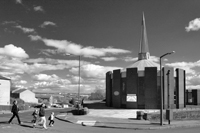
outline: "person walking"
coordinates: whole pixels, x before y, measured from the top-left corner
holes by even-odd
[[[34,109],[34,112],[32,114],[33,118],[32,122],[34,123],[33,126],[33,128],[35,128],[37,120],[38,112],[37,108],[35,111]]]
[[[49,121],[49,126],[51,126],[52,127],[54,123],[54,112],[52,112],[48,119],[50,122]]]
[[[18,121],[19,125],[21,125],[21,122],[18,114],[19,110],[18,105],[17,107],[17,102],[16,99],[13,103],[13,105],[11,111],[13,114],[9,121],[8,122],[10,125],[12,121],[15,116],[16,116]]]
[[[45,109],[45,104],[42,104],[39,111],[39,116],[41,120],[41,122],[43,126],[44,129],[47,129],[46,124],[45,111],[44,107]]]

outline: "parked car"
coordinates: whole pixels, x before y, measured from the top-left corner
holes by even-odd
[[[52,107],[58,108],[62,108],[62,106],[58,104],[53,104]]]

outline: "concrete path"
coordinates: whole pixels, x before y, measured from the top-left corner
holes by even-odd
[[[69,122],[76,124],[81,124],[84,126],[104,127],[111,128],[131,129],[139,129],[143,130],[152,129],[161,129],[174,128],[189,127],[193,127],[200,126],[200,120],[196,120],[178,121],[171,121],[171,123],[169,126],[167,121],[165,121],[163,126],[160,126],[160,122],[159,121],[155,122],[153,122],[146,120],[137,120],[136,117],[136,111],[139,111],[137,110],[127,110],[119,109],[121,110],[107,109],[90,109],[90,113],[87,115],[73,115],[70,113],[62,113],[57,115],[56,117],[57,119]],[[153,110],[148,110],[151,111]]]

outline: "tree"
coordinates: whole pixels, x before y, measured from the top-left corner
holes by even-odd
[[[92,94],[91,92],[91,96],[87,99],[92,100],[103,100],[105,97],[105,90],[101,88],[103,87],[100,86],[96,86],[95,90]]]

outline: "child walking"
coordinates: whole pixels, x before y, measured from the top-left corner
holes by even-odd
[[[54,112],[52,112],[48,119],[50,122],[49,121],[49,126],[53,126],[54,122]]]
[[[37,120],[38,114],[38,110],[36,110],[38,109],[34,110],[33,114],[32,112],[33,120],[31,121],[35,124],[33,124],[33,128],[35,128]]]

